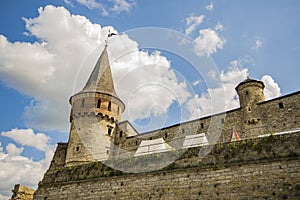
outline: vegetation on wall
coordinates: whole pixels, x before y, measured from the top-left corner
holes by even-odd
[[[300,153],[300,132],[289,135],[271,135],[267,137],[244,140],[230,143],[222,143],[214,145],[211,152],[201,160],[198,156],[200,149],[205,147],[197,147],[184,150],[177,150],[161,153],[131,157],[118,158],[118,159],[111,158],[107,163],[109,164],[114,163],[114,164],[125,168],[135,166],[137,169],[146,167],[151,164],[156,164],[155,161],[162,161],[167,159],[180,157],[180,158],[158,171],[165,172],[171,170],[183,169],[195,167],[200,168],[206,168],[214,170],[237,164],[265,161],[277,159],[299,159]],[[128,175],[130,174],[112,168],[100,162],[94,162],[92,163],[75,166],[64,167],[59,169],[47,172],[44,177],[43,184],[59,182],[73,181],[88,180],[98,178]]]

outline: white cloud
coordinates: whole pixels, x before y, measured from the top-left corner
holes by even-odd
[[[209,11],[213,11],[214,9],[213,3],[208,4],[210,5],[205,6],[205,9]]]
[[[71,6],[75,6],[73,5],[71,0],[64,0],[65,3]]]
[[[213,69],[211,69],[210,71],[209,69],[208,76],[209,77],[212,79],[216,79],[217,77],[217,71]]]
[[[33,161],[32,159],[22,156],[21,154],[24,149],[26,145],[33,146],[32,142],[28,142],[29,139],[35,142],[36,149],[41,149],[38,143],[40,142],[45,143],[45,141],[39,138],[47,138],[47,136],[43,134],[32,134],[32,130],[23,130],[22,137],[28,141],[18,144],[22,146],[19,149],[14,143],[10,143],[5,147],[6,153],[2,150],[4,149],[0,141],[0,197],[8,199],[11,195],[11,190],[13,189],[14,185],[19,183],[36,189],[38,183],[42,178],[48,167],[53,155],[54,150],[54,146],[47,144],[47,148],[42,144],[44,154],[45,152],[45,158],[39,161]],[[13,130],[6,132],[1,133],[2,136],[10,135],[13,140],[17,143],[20,141],[19,130],[13,128]]]
[[[189,99],[186,104],[186,108],[190,115],[190,119],[194,119],[205,116],[210,115],[214,113],[218,113],[240,107],[239,106],[239,102],[237,94],[235,88],[238,84],[246,79],[249,75],[248,68],[241,68],[237,67],[236,62],[242,62],[235,59],[228,71],[221,71],[219,79],[223,82],[218,87],[214,88],[208,88],[206,92],[202,93],[201,96],[195,96]],[[281,95],[279,86],[275,82],[272,77],[268,75],[264,75],[260,80],[264,82],[265,86],[264,93],[267,101],[269,99],[275,98]],[[225,98],[223,97],[225,93]]]
[[[124,11],[129,12],[134,4],[135,3],[128,3],[127,1],[123,0],[112,0],[112,1],[114,4],[112,8],[110,9],[113,11],[118,14]]]
[[[106,3],[106,4],[98,2],[99,1],[93,0],[64,0],[65,3],[69,5],[74,6],[74,5],[72,2],[72,1],[87,7],[88,9],[95,10],[99,10],[101,11],[101,15],[106,16],[108,16],[110,12],[108,11],[112,11],[112,13],[119,14],[122,12],[130,12],[130,11],[135,4],[135,1],[117,0],[111,0]]]
[[[222,31],[224,27],[223,26],[220,22],[218,22],[214,29],[217,31]]]
[[[245,68],[247,66],[254,66],[255,64],[252,58],[245,56],[247,57],[242,57],[235,60],[230,61],[230,67],[233,68]]]
[[[261,40],[257,39],[255,41],[255,46],[252,47],[252,49],[256,49],[261,47],[263,44]]]
[[[225,44],[225,39],[222,38],[218,36],[218,33],[213,30],[209,28],[207,29],[203,29],[199,31],[199,35],[194,41],[194,50],[197,55],[202,56],[209,56],[212,54],[217,52],[217,49],[222,49],[224,44]]]
[[[42,130],[52,130],[56,129],[66,131],[68,130],[68,123],[69,107],[68,100],[72,93],[72,85],[78,69],[84,59],[95,46],[103,42],[107,30],[96,24],[92,24],[89,20],[82,16],[72,15],[63,7],[46,6],[45,8],[39,8],[39,17],[32,19],[24,19],[27,29],[29,33],[42,41],[33,43],[23,42],[17,42],[11,43],[2,35],[0,35],[0,77],[8,86],[16,89],[22,93],[34,98],[31,103],[25,108],[24,119],[27,125]]]
[[[160,52],[156,51],[151,54],[147,52],[139,51],[136,43],[130,44],[134,41],[127,40],[128,36],[122,35],[119,37],[115,37],[110,42],[109,54],[112,62],[111,66],[114,72],[113,79],[114,77],[116,89],[118,94],[125,103],[127,107],[123,117],[132,121],[149,117],[152,115],[157,116],[166,113],[168,109],[174,101],[178,101],[181,104],[190,96],[185,83],[178,80],[176,74],[171,69],[170,63],[166,58],[161,56]],[[146,96],[149,98],[140,98]],[[121,58],[118,57],[123,54]]]
[[[186,23],[187,29],[186,27],[185,33],[188,35],[192,33],[196,28],[198,26],[202,23],[205,16],[204,15],[194,16],[194,15],[187,18],[186,19]]]
[[[19,155],[23,152],[24,148],[22,147],[20,148],[16,147],[16,145],[12,143],[10,143],[6,146],[6,150],[9,155],[14,155],[18,156]]]
[[[106,9],[102,3],[98,3],[97,1],[93,0],[74,0],[78,3],[83,5],[92,10],[94,9],[98,9],[103,13],[100,13],[104,16],[107,16],[108,14],[107,10]]]
[[[266,100],[272,99],[280,96],[281,94],[280,89],[277,83],[276,84],[272,77],[268,75],[264,75],[261,79],[262,82],[263,80],[265,87],[265,88],[264,92]]]
[[[28,127],[46,131],[57,129],[57,130],[68,131],[69,127],[68,119],[70,106],[68,102],[69,97],[81,89],[87,80],[102,50],[109,29],[114,32],[118,32],[112,27],[102,27],[97,24],[92,24],[87,18],[77,15],[72,15],[63,7],[48,6],[39,9],[39,16],[32,19],[24,19],[28,32],[42,41],[33,43],[21,42],[10,43],[4,36],[0,35],[0,77],[7,85],[33,98],[30,105],[25,108],[24,119]],[[127,105],[125,116],[129,117],[130,111],[131,121],[140,118],[144,115],[158,115],[167,110],[172,103],[178,99],[182,103],[189,95],[184,82],[179,81],[170,66],[170,62],[158,52],[151,53],[139,51],[138,44],[124,34],[111,37],[108,50],[117,92],[125,103],[132,103],[133,106]],[[145,89],[152,89],[151,98],[138,98],[133,95],[149,96],[149,92]],[[156,103],[160,103],[160,111],[150,107]],[[146,88],[138,88],[142,85]],[[165,95],[167,91],[169,95]]]
[[[202,93],[201,96],[197,96],[197,95],[187,101],[186,107],[190,115],[190,119],[194,119],[205,116],[210,115],[214,113],[218,113],[238,107],[239,105],[238,99],[235,90],[236,85],[247,78],[248,74],[248,69],[240,69],[235,67],[231,67],[227,72],[223,71],[219,74],[214,71],[210,71],[209,74],[213,78],[219,78],[222,82],[218,87],[214,88],[208,88],[206,92]],[[223,97],[225,93],[225,98]]]
[[[50,140],[50,137],[49,137],[42,133],[36,133],[36,135],[32,129],[12,129],[11,131],[3,132],[0,134],[3,136],[9,137],[18,143],[24,146],[28,146],[36,148],[36,149],[41,151],[45,151],[48,149]]]
[[[76,0],[77,2],[83,5],[84,5],[90,9],[102,8],[103,6],[103,5],[99,3],[94,0]]]

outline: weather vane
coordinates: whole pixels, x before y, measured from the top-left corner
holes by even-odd
[[[105,42],[105,46],[109,45],[108,44],[108,38],[118,34],[114,33],[111,33],[110,29],[109,31],[108,29],[108,34],[106,39]]]

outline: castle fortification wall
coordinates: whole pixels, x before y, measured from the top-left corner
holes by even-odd
[[[71,166],[52,170],[48,170],[34,195],[34,199],[148,199],[251,199],[255,198],[260,199],[297,199],[300,195],[300,144],[300,131],[295,133],[258,138],[249,139],[230,143],[221,143],[211,146],[197,147],[179,151],[113,160],[123,166],[142,168],[149,167],[144,164],[153,159],[152,165],[154,165],[156,160],[164,159],[165,156],[180,154],[180,158],[173,163],[162,169],[157,171],[137,174],[131,173],[126,173],[110,168],[99,162],[78,166]],[[206,149],[213,148],[208,155],[201,159],[198,155]]]
[[[135,151],[143,140],[162,138],[170,145],[177,149],[180,148],[186,135],[190,135],[202,133],[206,133],[210,143],[214,144],[216,140],[220,142],[227,142],[230,140],[230,136],[234,128],[242,139],[253,138],[263,134],[273,133],[297,129],[300,128],[300,91],[292,94],[267,101],[259,103],[251,108],[247,107],[246,109],[240,108],[229,111],[225,113],[218,114],[179,124],[169,127],[135,136],[129,137],[121,142],[120,147],[129,151]]]

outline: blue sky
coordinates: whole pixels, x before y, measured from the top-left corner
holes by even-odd
[[[61,141],[66,142],[68,138],[68,119],[69,111],[68,98],[82,87],[103,47],[108,30],[120,33],[109,41],[109,51],[117,92],[128,108],[123,118],[129,120],[142,132],[187,120],[238,107],[238,101],[233,87],[248,76],[264,81],[266,88],[265,92],[267,99],[291,93],[299,90],[300,20],[299,13],[300,1],[296,0],[237,1],[239,0],[202,1],[192,0],[187,2],[179,1],[146,1],[112,0],[108,1],[86,0],[45,0],[41,1],[23,0],[1,1],[0,12],[0,91],[1,96],[0,149],[0,200],[9,196],[13,185],[20,182],[34,187],[48,166],[55,144]],[[171,40],[166,36],[172,33],[181,38],[182,45],[187,45],[191,49],[164,49]],[[196,63],[204,63],[210,67],[206,74],[190,62],[192,57],[198,59]],[[161,40],[163,44],[156,44],[151,48],[142,45],[147,41],[151,44]],[[216,108],[212,104],[212,94],[217,95]],[[176,50],[185,50],[190,55],[179,55]],[[211,85],[209,79],[214,80],[217,85]],[[156,30],[159,34],[153,35]]]

